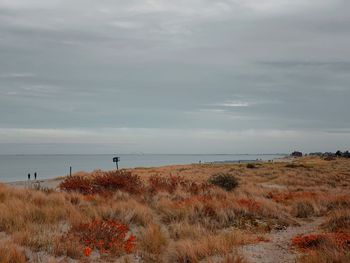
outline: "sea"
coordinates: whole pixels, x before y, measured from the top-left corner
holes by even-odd
[[[119,156],[120,160],[118,164],[119,168],[153,167],[169,165],[198,163],[233,162],[245,162],[259,160],[271,160],[286,156],[282,154],[126,154],[114,155],[110,154],[86,155],[65,155],[0,155],[0,182],[12,182],[26,180],[29,172],[33,178],[35,171],[40,179],[48,179],[68,175],[72,166],[72,173],[79,171],[86,171],[88,172],[99,169],[104,170],[111,170],[116,169],[116,163],[113,162],[113,158]]]

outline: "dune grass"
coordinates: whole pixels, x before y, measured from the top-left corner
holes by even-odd
[[[317,158],[302,158],[290,163],[261,163],[251,168],[244,164],[194,165],[131,169],[120,172],[115,171],[86,173],[82,172],[64,180],[60,186],[60,191],[44,191],[32,189],[17,189],[0,184],[0,232],[4,232],[8,241],[0,243],[0,262],[26,262],[26,258],[44,257],[43,261],[55,262],[55,258],[77,259],[86,262],[103,262],[117,259],[121,262],[164,262],[246,262],[239,249],[243,245],[262,241],[262,236],[273,230],[278,230],[288,226],[298,225],[299,220],[309,220],[315,217],[324,217],[321,231],[328,237],[349,233],[350,203],[350,160],[338,159],[327,161]],[[299,258],[299,262],[316,262],[317,258],[335,256],[342,262],[347,262],[349,251],[347,247],[331,246],[324,247],[320,245],[309,251],[303,257]],[[230,189],[222,188],[211,180],[219,175],[223,175],[230,180],[225,186],[229,185]],[[13,257],[16,261],[5,261]]]

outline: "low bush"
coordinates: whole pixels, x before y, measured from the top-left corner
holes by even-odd
[[[140,193],[143,191],[144,186],[141,180],[138,175],[133,175],[131,172],[123,170],[106,172],[93,178],[93,185],[97,188],[102,188],[101,191],[110,190],[112,191],[119,190],[135,194]]]
[[[137,175],[133,175],[130,171],[120,170],[119,171],[101,172],[91,177],[73,176],[66,177],[59,185],[60,189],[65,191],[72,192],[79,192],[86,195],[100,193],[106,193],[114,191],[119,190],[134,194],[140,193],[143,191],[144,187],[143,183]]]
[[[252,163],[248,163],[247,166],[248,169],[254,169],[258,167],[256,165]]]
[[[134,235],[127,236],[130,228],[126,225],[122,224],[117,221],[111,220],[94,220],[93,222],[80,224],[72,227],[68,234],[68,238],[77,238],[84,246],[83,253],[88,257],[93,249],[97,249],[101,253],[110,253],[114,255],[120,255],[124,253],[131,253],[134,247],[136,239]]]
[[[311,250],[321,248],[319,247],[326,245],[328,241],[329,242],[328,238],[324,235],[320,234],[312,234],[308,235],[299,235],[293,238],[292,241],[292,245],[301,250]]]
[[[303,235],[299,235],[293,238],[292,241],[292,245],[299,249],[303,251],[309,250],[313,250],[322,249],[323,247],[327,247],[329,248],[333,247],[339,249],[350,249],[350,234],[341,232],[338,232],[334,233],[315,234]]]
[[[237,178],[230,174],[220,173],[219,174],[215,174],[210,177],[209,179],[209,183],[210,183],[221,188],[222,188],[227,191],[231,191],[237,187],[238,186],[238,182]]]
[[[95,193],[96,189],[93,188],[91,180],[88,179],[84,177],[78,176],[70,176],[68,177],[67,177],[60,183],[59,188],[62,190],[69,192],[73,191],[82,193],[83,194],[91,194]]]

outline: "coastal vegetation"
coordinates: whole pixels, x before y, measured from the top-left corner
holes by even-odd
[[[40,187],[20,189],[0,184],[0,262],[195,262],[260,262],[248,251],[260,251],[265,246],[274,247],[275,236],[287,232],[292,236],[286,240],[287,248],[270,252],[271,262],[275,262],[273,252],[291,255],[298,262],[350,262],[350,159],[338,157],[329,161],[319,157],[303,157],[284,161],[256,163],[253,167],[243,164],[200,164],[108,171],[80,172],[62,179],[56,189],[50,190]],[[310,231],[300,233],[294,230],[313,224]]]

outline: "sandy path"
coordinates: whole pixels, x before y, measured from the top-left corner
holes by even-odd
[[[290,263],[295,261],[299,254],[292,251],[290,245],[290,240],[295,236],[301,234],[305,234],[318,231],[318,227],[322,222],[324,218],[315,218],[310,221],[305,221],[299,222],[301,226],[291,226],[282,231],[278,231],[274,232],[267,236],[266,237],[271,241],[267,242],[243,246],[242,251],[242,255],[246,258],[248,262],[255,263],[255,262],[264,263]]]

